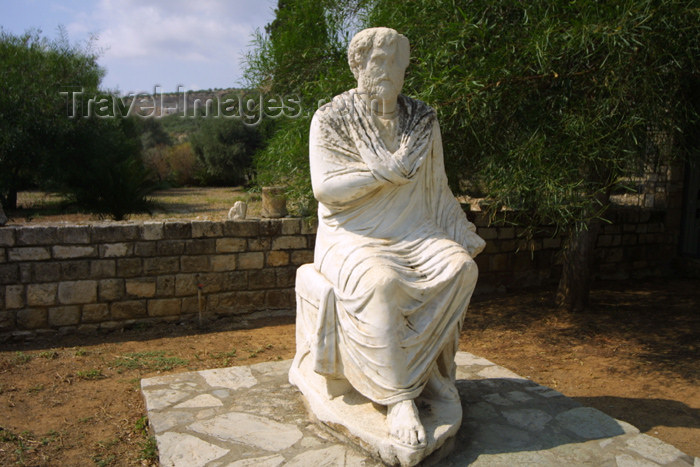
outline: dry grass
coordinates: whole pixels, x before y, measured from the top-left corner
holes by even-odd
[[[255,218],[260,216],[260,194],[251,193],[240,187],[186,187],[156,191],[149,197],[153,204],[151,213],[132,214],[128,219],[132,221],[178,219],[223,220],[227,218],[228,211],[236,201],[242,200],[248,204],[248,218]],[[36,191],[25,191],[18,194],[18,210],[7,213],[10,218],[9,224],[89,223],[101,220],[98,216],[80,211],[74,206],[69,204],[61,195]]]

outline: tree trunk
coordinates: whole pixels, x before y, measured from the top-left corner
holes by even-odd
[[[563,252],[563,269],[556,297],[556,302],[559,307],[568,311],[579,312],[585,310],[589,303],[589,299],[593,268],[593,251],[600,227],[600,222],[595,220],[588,223],[587,228],[577,228],[572,231],[569,236]]]

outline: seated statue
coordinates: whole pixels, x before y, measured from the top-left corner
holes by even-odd
[[[311,353],[314,371],[330,380],[342,380],[372,402],[386,407],[386,431],[395,444],[418,448],[425,445],[426,435],[415,400],[420,396],[459,403],[459,395],[455,387],[455,358],[460,330],[478,276],[474,258],[485,246],[447,186],[440,131],[435,111],[424,103],[400,94],[409,60],[408,39],[389,28],[373,28],[360,31],[350,43],[347,57],[358,87],[338,95],[314,114],[310,131],[310,161],[313,191],[318,203],[319,222],[314,257],[314,270],[327,281],[331,304],[320,305],[319,317],[302,331],[297,330],[297,339],[309,341],[311,349],[298,348],[294,366],[306,351]],[[290,380],[299,386],[302,381],[291,369]],[[297,278],[297,290],[312,287]]]

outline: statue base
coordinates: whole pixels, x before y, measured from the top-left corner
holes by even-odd
[[[305,397],[308,411],[335,436],[342,441],[356,444],[375,457],[390,465],[414,466],[443,446],[445,455],[450,451],[451,443],[444,444],[458,432],[461,422],[462,409],[459,402],[435,401],[419,397],[415,402],[419,410],[420,418],[426,432],[426,444],[419,447],[411,447],[396,442],[390,437],[386,423],[386,407],[375,404],[357,392],[345,380],[330,380],[314,371],[311,365],[310,353],[296,355],[289,372],[289,381],[299,389]]]

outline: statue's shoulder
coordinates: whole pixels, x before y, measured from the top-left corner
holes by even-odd
[[[405,108],[406,113],[410,115],[421,116],[425,116],[431,118],[436,118],[436,111],[430,106],[426,103],[420,100],[412,98],[403,94],[399,94],[399,100],[400,104]]]
[[[353,106],[353,90],[349,90],[333,97],[330,102],[328,102],[318,108],[314,114],[314,119],[326,122],[345,118]]]

